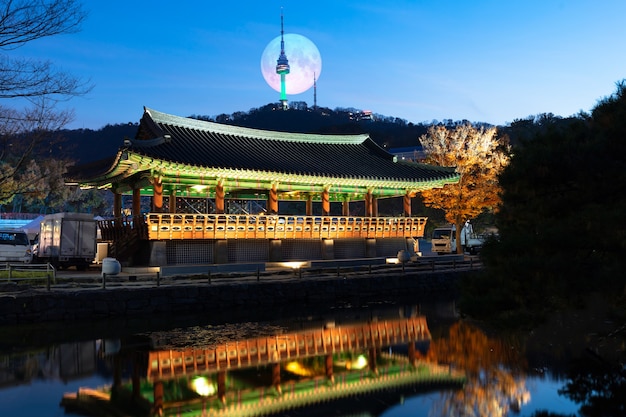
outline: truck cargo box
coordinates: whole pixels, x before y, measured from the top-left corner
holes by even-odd
[[[37,258],[49,262],[60,268],[74,266],[78,269],[84,269],[94,261],[96,253],[97,223],[91,214],[77,213],[58,213],[45,216],[41,222]]]

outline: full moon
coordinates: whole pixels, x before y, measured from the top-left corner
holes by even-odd
[[[288,60],[290,68],[290,73],[285,76],[286,94],[298,94],[304,92],[313,86],[314,82],[314,78],[318,80],[321,73],[322,67],[321,55],[314,43],[304,36],[296,34],[284,34],[285,54]],[[281,37],[277,36],[266,47],[261,58],[261,70],[264,78],[268,85],[278,92],[281,90],[280,81],[280,76],[276,72],[276,68],[277,60],[280,54],[280,47]]]

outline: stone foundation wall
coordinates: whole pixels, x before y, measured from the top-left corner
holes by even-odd
[[[285,308],[286,304],[300,307],[343,304],[358,305],[373,301],[387,301],[392,302],[419,297],[429,297],[435,293],[454,293],[457,280],[473,271],[454,271],[411,274],[405,273],[343,277],[304,279],[292,279],[284,281],[262,281],[210,284],[204,279],[192,284],[131,287],[120,287],[101,289],[56,290],[34,289],[17,293],[0,293],[0,326],[24,323],[60,322],[123,318],[129,319],[161,314],[177,314],[222,312],[233,309]]]
[[[342,239],[235,239],[213,240],[185,240],[151,241],[149,265],[177,265],[206,263],[213,264],[248,262],[273,262],[302,260],[341,259],[395,256],[399,250],[405,250],[413,247],[413,238],[382,238],[374,239],[352,238]]]

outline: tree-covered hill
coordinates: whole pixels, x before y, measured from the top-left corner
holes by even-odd
[[[428,125],[422,123],[414,124],[403,119],[375,114],[352,108],[338,108],[334,110],[327,108],[310,108],[303,102],[293,102],[287,111],[279,110],[277,103],[271,103],[261,107],[251,109],[247,112],[240,111],[230,114],[221,114],[216,116],[196,115],[188,116],[193,118],[220,123],[267,130],[303,133],[343,134],[368,133],[377,144],[388,149],[402,147],[419,146],[419,137],[427,132]],[[124,138],[134,138],[139,123],[125,123],[123,124],[109,124],[98,130],[85,129],[67,130],[60,132],[64,140],[58,141],[47,147],[46,152],[59,156],[69,157],[78,163],[85,163],[113,155],[123,143]],[[460,123],[449,120],[444,123]]]
[[[65,130],[60,132],[62,140],[56,142],[53,148],[52,152],[58,156],[67,157],[73,160],[77,163],[83,163],[90,162],[114,155],[123,143],[124,138],[133,138],[137,132],[138,124],[109,124],[98,130],[85,129]]]
[[[279,103],[270,103],[246,112],[242,111],[214,116],[192,114],[188,117],[225,124],[268,130],[302,133],[345,134],[368,133],[377,144],[386,149],[413,147],[419,147],[419,137],[425,134],[431,124],[440,124],[449,128],[469,122],[467,120],[457,121],[450,119],[439,121],[424,122],[416,124],[397,117],[381,115],[353,108],[341,108],[331,109],[322,107],[314,108],[308,107],[305,102],[292,102],[288,111],[280,110]],[[98,130],[87,129],[61,130],[61,141],[56,137],[45,146],[45,154],[68,157],[78,163],[90,162],[115,154],[125,138],[134,138],[138,127],[137,123],[109,124]],[[498,127],[500,136],[507,135],[512,144],[529,139],[549,128],[559,126],[564,128],[577,118],[563,118],[549,113],[518,119],[506,126]],[[474,121],[473,126],[489,126],[489,124]]]

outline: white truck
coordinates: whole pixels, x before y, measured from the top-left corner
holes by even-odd
[[[84,270],[95,260],[97,245],[97,223],[92,214],[76,213],[58,213],[56,214],[46,215],[40,224],[40,231],[37,242],[36,255],[37,260],[50,263],[60,269],[75,266],[77,270]]]
[[[26,232],[19,230],[8,229],[6,230],[0,230],[0,262],[20,262],[29,263],[33,260],[32,248]]]
[[[453,225],[449,226],[439,227],[433,230],[431,242],[431,251],[440,255],[444,254],[457,253],[456,227]],[[484,241],[482,237],[475,234],[471,230],[464,227],[461,233],[461,244],[465,246],[465,251],[474,254],[478,253],[483,245]]]

